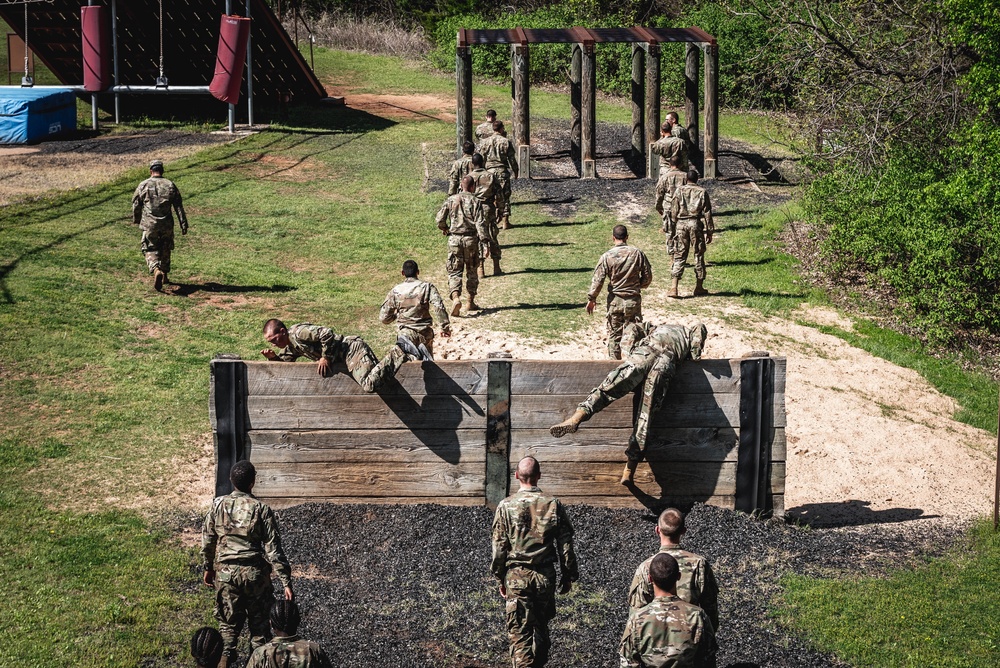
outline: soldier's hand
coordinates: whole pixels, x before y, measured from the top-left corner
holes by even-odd
[[[588,300],[588,302],[586,306],[586,311],[587,313],[592,315],[596,306],[596,302],[592,300]]]
[[[572,582],[567,577],[563,577],[560,583],[558,591],[559,594],[564,595],[569,593],[572,587]]]
[[[327,358],[323,357],[319,361],[317,365],[317,372],[320,376],[325,377],[330,376],[330,363]]]
[[[445,236],[449,236],[450,233],[449,230],[442,230],[442,234]]]
[[[206,569],[204,573],[203,578],[204,585],[210,587],[214,587],[215,575],[215,571],[213,570]]]
[[[265,357],[265,358],[272,361],[276,361],[278,359],[276,354],[273,350],[269,349],[264,349],[259,352]]]
[[[713,238],[713,234],[710,232],[705,234],[705,238],[706,244],[710,244],[711,243]]]
[[[502,598],[506,599],[507,598],[507,594],[505,586],[503,584],[499,584],[499,592]]]
[[[180,225],[180,227],[182,235],[186,235],[188,231],[188,224],[185,222]]]
[[[294,600],[294,596],[292,588],[289,585],[284,588],[284,597],[286,601],[290,601]]]

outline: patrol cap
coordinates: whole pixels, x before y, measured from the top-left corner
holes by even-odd
[[[150,162],[149,167],[150,170],[163,171],[164,167],[164,162],[160,159],[155,159]]]

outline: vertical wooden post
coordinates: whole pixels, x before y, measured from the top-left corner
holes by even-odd
[[[221,355],[210,361],[210,409],[214,412],[213,431],[216,460],[215,492],[216,496],[228,495],[232,490],[229,474],[232,467],[236,462],[249,458],[249,450],[247,442],[247,433],[249,421],[247,413],[247,384],[245,363],[236,355]]]
[[[656,142],[660,135],[660,108],[661,92],[660,69],[660,48],[658,44],[650,43],[646,45],[646,73],[645,108],[645,139],[647,145]],[[647,152],[647,178],[656,178],[658,170],[658,160],[652,152]]]
[[[519,178],[529,178],[530,138],[530,83],[529,79],[530,67],[529,47],[526,43],[512,46],[513,82],[514,86],[513,113],[513,119],[515,131],[514,142],[517,152]]]
[[[705,80],[704,84],[705,104],[704,159],[704,178],[714,178],[718,175],[717,164],[718,138],[718,47],[715,43],[706,45],[705,50]]]
[[[570,151],[572,160],[579,161],[581,156],[581,97],[582,89],[581,79],[582,73],[582,47],[578,44],[573,44],[571,56],[570,81],[571,119],[571,144]]]
[[[596,165],[595,160],[596,150],[596,62],[594,44],[587,42],[582,45],[581,55],[581,178],[596,178]]]
[[[645,79],[645,52],[641,44],[632,44],[631,90],[632,122],[632,151],[634,160],[643,160],[646,154],[646,148],[644,118]]]
[[[491,353],[487,368],[487,409],[485,493],[487,506],[493,509],[509,494],[510,452],[511,440],[510,429],[511,362],[509,353]],[[504,355],[509,359],[501,359]]]
[[[692,152],[697,154],[699,150],[699,85],[700,47],[694,43],[687,43],[686,48],[685,79],[685,119],[692,146]],[[698,166],[703,170],[703,165]]]
[[[774,362],[768,357],[756,357],[741,360],[740,391],[740,417],[735,506],[737,510],[750,513],[769,514],[773,508],[773,499],[770,487],[770,469],[773,426]]]
[[[456,121],[457,155],[461,155],[464,142],[472,140],[473,130],[472,105],[472,70],[471,47],[459,45],[456,49],[456,80],[457,100]],[[459,31],[459,40],[461,44],[462,31]]]

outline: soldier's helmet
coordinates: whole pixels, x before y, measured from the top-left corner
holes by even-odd
[[[688,335],[691,346],[691,360],[700,360],[707,336],[707,329],[705,325],[699,322],[688,328]]]
[[[164,169],[164,162],[160,159],[155,159],[150,162],[149,167],[150,171],[158,171],[162,173]]]

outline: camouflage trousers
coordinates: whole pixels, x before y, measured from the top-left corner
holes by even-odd
[[[627,324],[642,322],[641,307],[641,294],[634,297],[622,297],[613,295],[609,293],[607,299],[608,354],[611,359],[622,359],[621,342],[623,335],[624,328]]]
[[[172,225],[168,228],[155,228],[143,231],[141,243],[141,251],[145,257],[150,275],[158,268],[165,273],[169,273],[170,267],[171,252],[174,247],[174,231]]]
[[[488,207],[484,206],[486,213],[486,227],[490,235],[489,239],[485,240],[480,240],[481,244],[489,249],[489,253],[491,258],[499,261],[502,256],[502,250],[498,242],[500,230],[498,225],[496,211],[492,206]]]
[[[521,567],[509,569],[505,577],[506,597],[506,618],[512,668],[539,668],[547,663],[551,643],[548,626],[556,611],[555,600],[556,575],[554,570],[543,572]]]
[[[643,385],[640,407],[625,454],[631,460],[640,462],[645,453],[650,420],[659,410],[668,386],[677,369],[676,356],[671,352],[657,353],[647,346],[641,345],[633,350],[626,361],[608,374],[605,379],[579,406],[589,417],[599,412],[615,401],[630,394],[641,385]]]
[[[496,217],[499,219],[510,216],[511,211],[510,204],[510,200],[512,192],[510,173],[504,168],[487,169],[494,177],[496,184]]]
[[[694,257],[694,270],[697,279],[702,280],[706,277],[705,257],[706,245],[704,232],[696,220],[682,219],[677,222],[671,276],[675,278],[682,277],[689,254],[693,247]]]
[[[395,376],[400,366],[408,359],[406,353],[398,346],[394,346],[380,362],[376,357],[374,353],[364,340],[357,336],[346,336],[344,341],[348,348],[345,360],[348,371],[365,392],[374,393],[384,385],[387,381]]]
[[[466,287],[469,296],[476,296],[478,289],[479,281],[477,270],[481,262],[479,244],[479,238],[475,235],[448,235],[448,257],[446,265],[448,275],[449,295],[462,294],[462,278],[464,270]]]
[[[270,639],[269,614],[271,606],[275,600],[271,580],[271,570],[269,566],[262,568],[250,566],[221,566],[216,575],[215,585],[216,589],[215,616],[219,623],[219,628],[224,644],[224,655],[230,657],[235,656],[238,638],[242,631],[244,624],[248,624],[252,647],[256,648],[264,644]]]
[[[428,327],[419,331],[408,327],[401,327],[398,330],[398,336],[407,339],[416,346],[420,345],[421,343],[425,345],[429,352],[433,353],[433,349],[434,331],[432,327]]]

